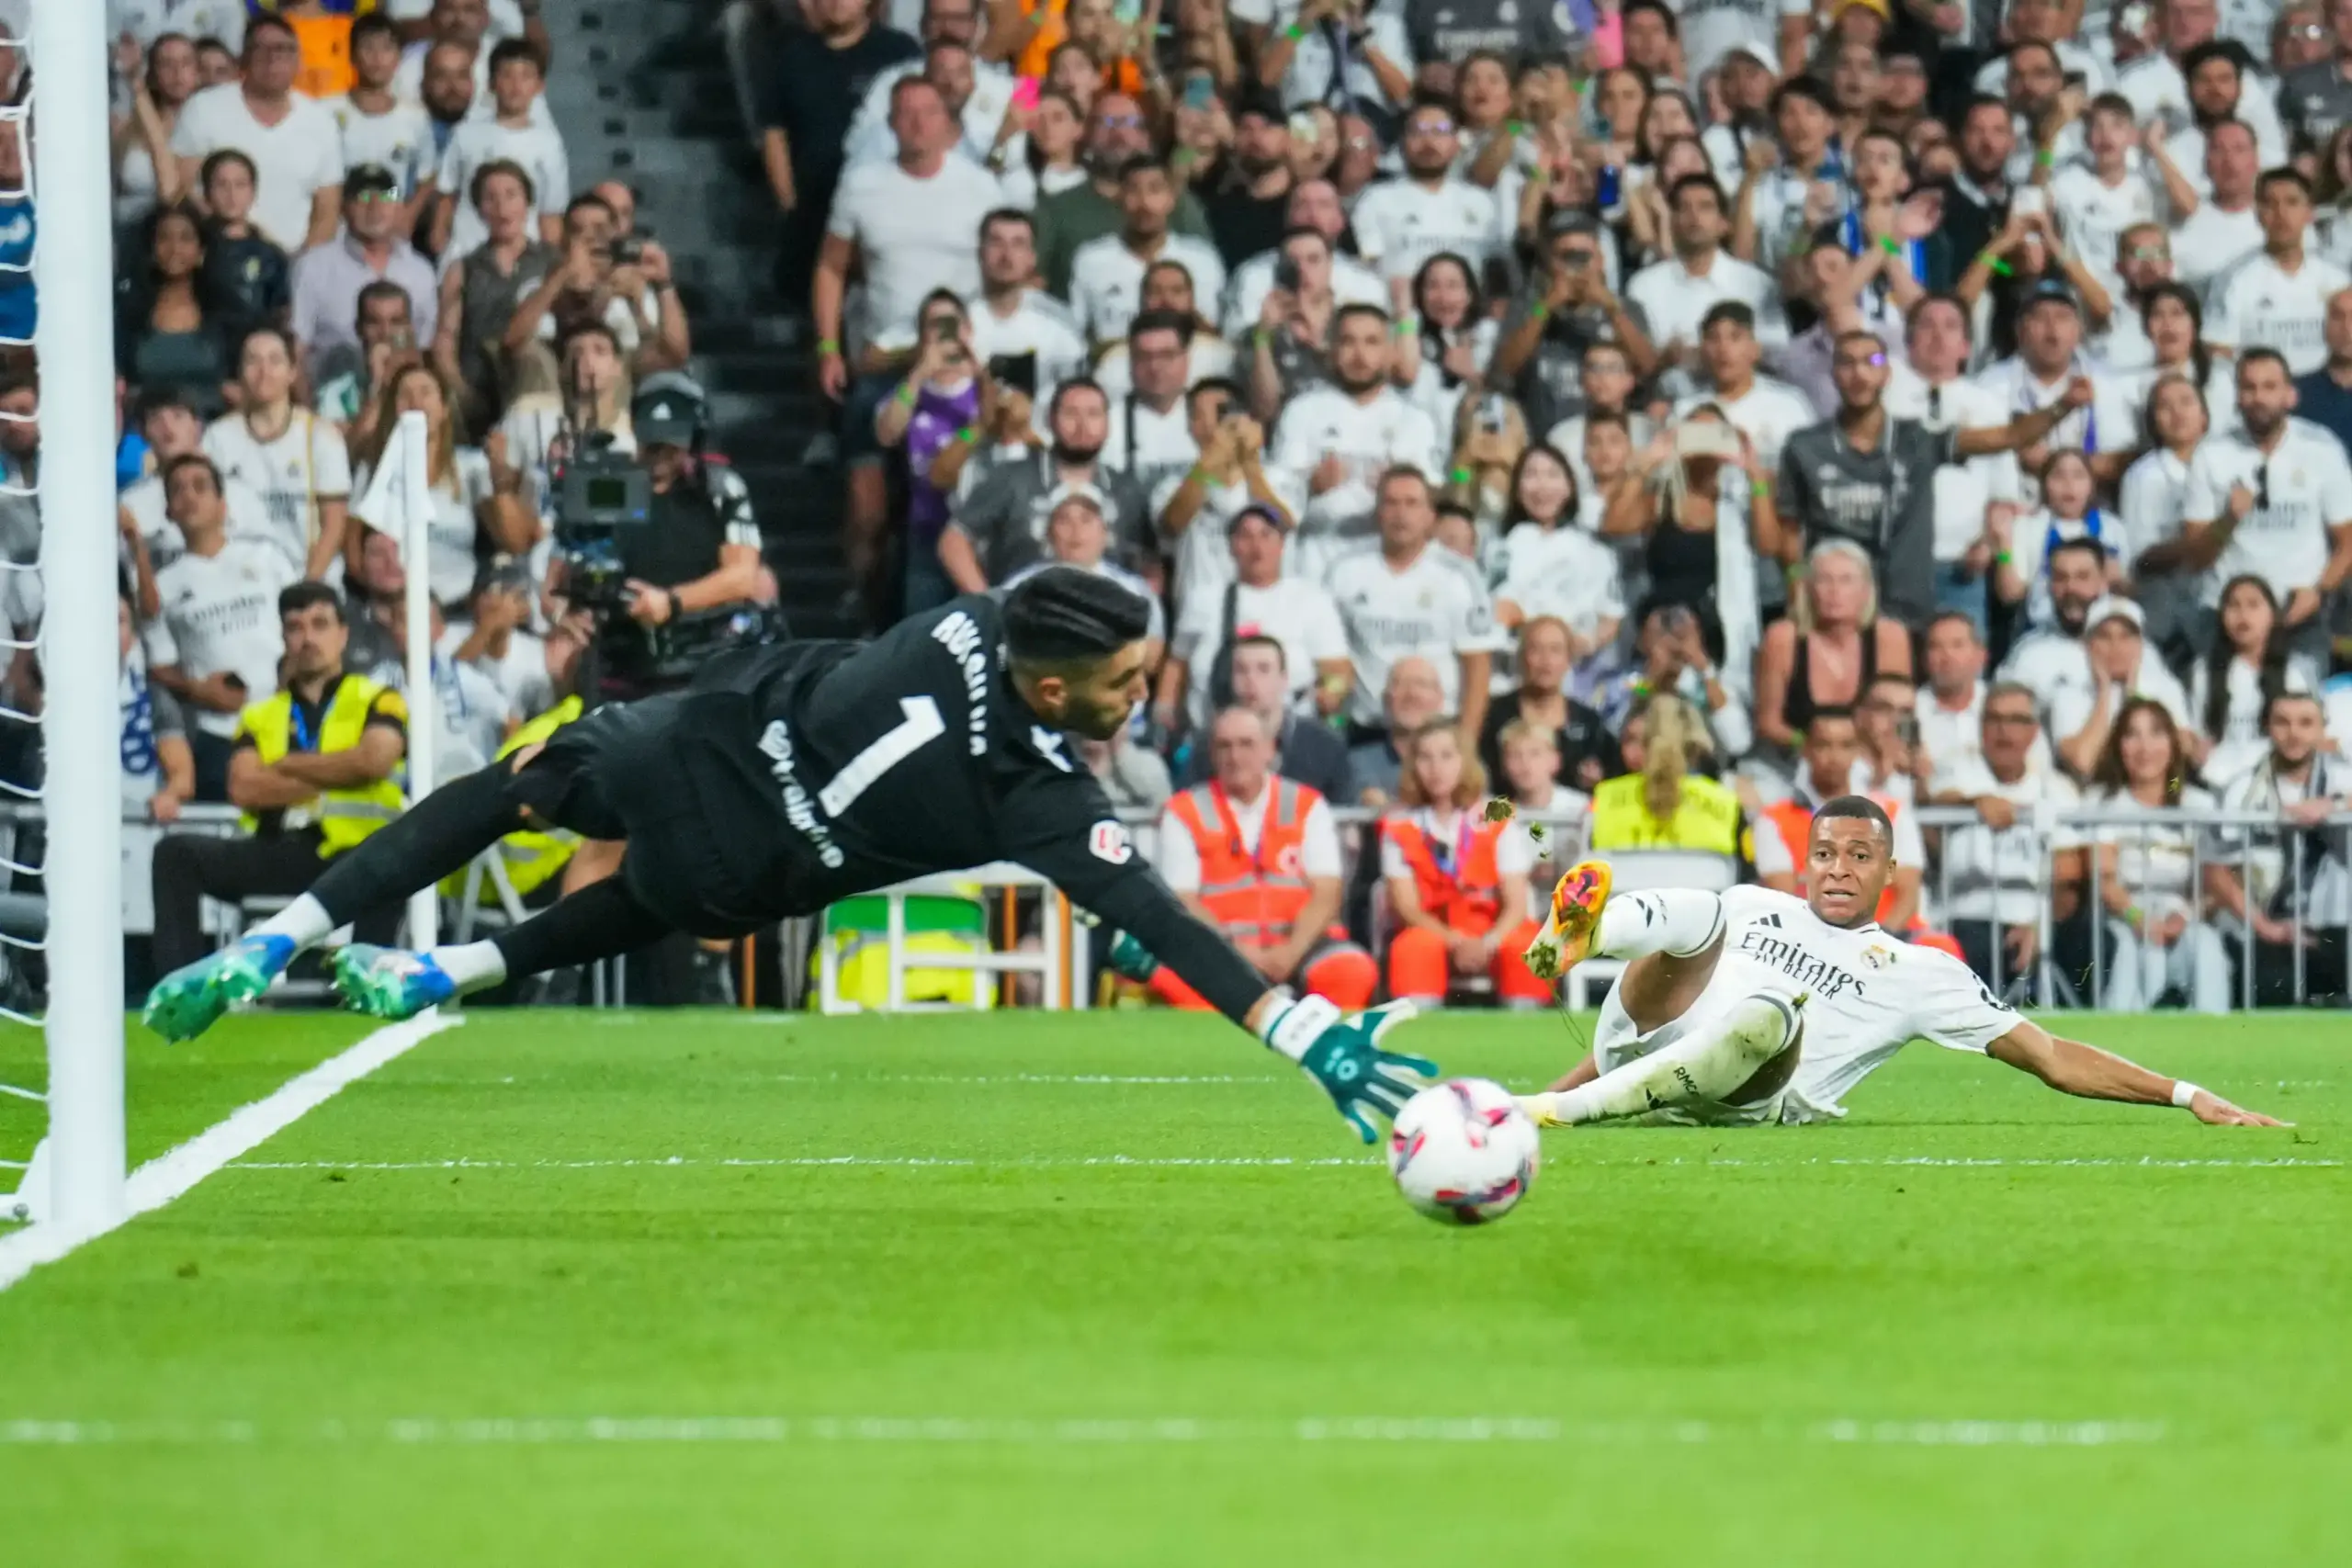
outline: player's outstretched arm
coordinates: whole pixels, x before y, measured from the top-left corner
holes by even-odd
[[[1992,1057],[2035,1077],[2054,1089],[2078,1097],[2139,1104],[2171,1105],[2188,1109],[2198,1120],[2211,1124],[2275,1127],[2288,1125],[2261,1113],[2246,1111],[2188,1081],[2169,1078],[2096,1046],[2052,1035],[2030,1021],[2020,1021],[2012,1030],[1991,1042],[1985,1049]]]

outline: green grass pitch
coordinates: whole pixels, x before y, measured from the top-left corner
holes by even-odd
[[[2069,1030],[2301,1123],[2291,1134],[2201,1128],[2184,1114],[2067,1101],[1999,1066],[1917,1045],[1860,1091],[1843,1125],[1730,1133],[1628,1129],[1550,1134],[1533,1196],[1498,1226],[1452,1232],[1413,1215],[1306,1080],[1214,1021],[1129,1014],[824,1021],[762,1014],[480,1013],[356,1086],[187,1196],[0,1294],[0,1564],[1331,1564],[1407,1560],[1658,1565],[2309,1564],[2352,1562],[2352,1193],[2340,1129],[2352,1114],[2352,1023],[2338,1016],[2070,1021]],[[357,1020],[243,1018],[176,1051],[133,1032],[133,1156],[145,1159],[368,1032]],[[1576,1051],[1560,1020],[1457,1013],[1418,1020],[1396,1038],[1462,1072],[1531,1087]],[[28,1081],[38,1042],[0,1034],[0,1081]],[[0,1099],[0,1154],[22,1158],[30,1107]]]

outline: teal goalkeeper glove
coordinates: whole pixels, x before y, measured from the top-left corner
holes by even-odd
[[[1367,1145],[1379,1136],[1366,1111],[1392,1120],[1408,1099],[1439,1076],[1438,1065],[1424,1058],[1381,1050],[1378,1043],[1390,1030],[1415,1015],[1410,1001],[1396,1001],[1349,1018],[1325,998],[1311,996],[1284,1009],[1265,1031],[1268,1045],[1295,1060],[1331,1098],[1340,1112]]]

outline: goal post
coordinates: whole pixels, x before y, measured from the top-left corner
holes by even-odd
[[[41,615],[36,644],[45,685],[43,800],[47,821],[47,1141],[42,1165],[49,1222],[68,1234],[95,1232],[119,1223],[125,1211],[126,1158],[120,834],[119,662],[114,587],[118,566],[107,96],[107,7],[91,0],[34,0],[28,46],[36,85],[26,110],[11,110],[6,132],[32,141],[28,168],[38,220],[33,271],[38,306]]]

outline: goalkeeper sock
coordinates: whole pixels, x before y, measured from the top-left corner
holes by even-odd
[[[281,910],[257,924],[247,934],[251,936],[282,936],[290,940],[296,952],[308,949],[324,941],[338,925],[323,905],[311,894],[306,893],[300,896]]]
[[[1670,957],[1690,957],[1703,953],[1722,936],[1724,920],[1720,897],[1715,893],[1689,889],[1662,889],[1620,894],[1609,899],[1590,949],[1591,955],[1627,959],[1662,953]]]
[[[435,965],[451,977],[459,994],[468,994],[498,985],[506,978],[506,960],[493,941],[483,940],[459,945],[437,946],[427,954]]]
[[[1718,1025],[1702,1034],[1688,1035],[1573,1089],[1532,1099],[1551,1103],[1545,1108],[1553,1120],[1570,1124],[1640,1115],[1657,1109],[1693,1102],[1721,1103],[1799,1040],[1800,1016],[1796,1007],[1767,995],[1743,998]]]

